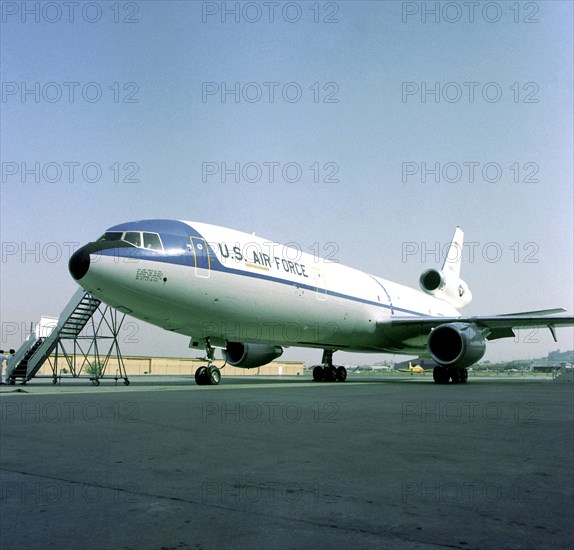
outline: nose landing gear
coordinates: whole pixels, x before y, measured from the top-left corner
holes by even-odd
[[[195,380],[197,385],[218,385],[221,379],[221,374],[220,369],[213,365],[212,364],[214,360],[215,350],[211,345],[208,338],[205,341],[205,347],[207,355],[206,360],[208,361],[208,365],[199,367],[195,373]]]

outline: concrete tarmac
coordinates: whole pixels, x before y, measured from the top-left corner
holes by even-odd
[[[54,386],[47,380],[34,380],[26,386],[2,386],[0,398],[0,545],[1,549],[170,549],[425,548],[574,548],[574,386],[531,379],[478,378],[461,385],[435,385],[429,376],[363,376],[351,374],[346,383],[312,383],[308,377],[254,378],[224,378],[218,387],[196,386],[193,380],[173,377],[132,377],[130,387],[105,380],[98,388],[83,380],[65,380]]]

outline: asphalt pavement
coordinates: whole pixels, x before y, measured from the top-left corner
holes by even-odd
[[[540,379],[482,378],[458,385],[436,385],[430,377],[350,375],[346,383],[312,383],[308,377],[224,378],[220,386],[199,386],[184,377],[132,377],[130,387],[104,380],[97,389],[83,379],[52,385],[49,380],[34,380],[25,386],[3,386],[0,396],[0,545],[1,549],[66,549],[357,548],[574,548],[574,386]]]

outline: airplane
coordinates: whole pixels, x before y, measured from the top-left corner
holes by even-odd
[[[472,295],[467,284],[460,277],[464,233],[457,227],[441,270],[429,268],[419,278],[420,291],[301,251],[300,247],[279,244],[255,235],[201,222],[159,219],[124,222],[107,229],[100,238],[79,248],[70,258],[68,267],[71,275],[82,288],[113,308],[167,330],[190,337],[190,348],[205,351],[207,364],[196,369],[195,380],[198,385],[217,385],[221,378],[220,370],[213,365],[216,349],[220,349],[227,364],[246,369],[260,367],[279,357],[286,346],[323,349],[321,364],[313,368],[313,381],[344,381],[348,377],[345,367],[332,364],[335,351],[405,354],[432,358],[437,365],[433,370],[433,380],[439,384],[467,382],[468,368],[485,356],[486,341],[515,336],[513,329],[527,327],[548,327],[556,342],[556,327],[574,325],[574,317],[556,314],[565,312],[562,308],[488,316],[463,316],[457,311],[471,303]]]

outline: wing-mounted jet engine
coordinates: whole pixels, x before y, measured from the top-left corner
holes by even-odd
[[[447,302],[457,309],[467,306],[472,300],[472,294],[466,282],[460,278],[460,273],[462,257],[462,251],[464,234],[461,228],[457,227],[444,262],[442,269],[438,270],[433,268],[425,270],[421,275],[419,279],[420,286],[423,291],[437,298]]]
[[[283,351],[282,347],[278,345],[251,343],[233,342],[227,341],[221,351],[226,363],[235,367],[248,369],[255,368],[265,365],[282,355]],[[208,364],[197,369],[195,373],[195,380],[198,385],[215,385],[219,384],[221,377],[220,369],[213,364],[215,357],[215,348],[223,346],[218,340],[218,338],[204,338],[202,343],[192,338],[190,347],[200,349],[205,349],[207,353],[207,358]]]
[[[283,351],[282,347],[277,345],[231,342],[227,342],[226,348],[221,351],[228,364],[236,367],[249,369],[262,366],[272,361],[282,355]]]

